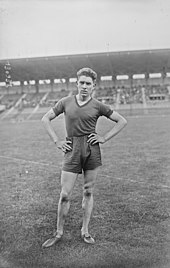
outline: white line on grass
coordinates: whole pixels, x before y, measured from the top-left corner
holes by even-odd
[[[119,178],[121,177],[117,178],[119,177],[113,179],[127,181],[128,182],[137,183],[146,184],[146,181],[137,180],[129,179]],[[157,184],[149,183],[150,186],[161,187],[170,189],[170,186],[163,184]],[[111,175],[101,174],[101,176],[104,176],[109,178],[113,178]]]
[[[169,114],[157,114],[153,115],[155,114],[150,114],[146,115],[142,114],[144,115],[125,115],[125,117],[132,118],[144,118],[148,117],[152,118],[159,117],[169,117]]]
[[[17,161],[22,161],[22,162],[34,164],[42,166],[47,166],[51,168],[51,167],[56,169],[58,167],[54,165],[53,165],[50,163],[44,163],[37,161],[28,160],[20,158],[15,157],[5,156],[0,155],[0,159],[1,158]],[[117,180],[127,181],[128,182],[137,183],[146,184],[146,181],[143,181],[139,180],[141,181],[130,179],[126,179],[118,177],[116,178],[111,175],[103,174],[105,173],[100,173],[99,176],[103,176],[109,178],[113,178]],[[170,186],[163,184],[157,184],[149,183],[150,186],[159,187],[170,189]]]
[[[1,158],[17,161],[20,161],[33,164],[44,166],[47,166],[56,168],[58,166],[53,165],[49,163],[44,163],[37,161],[28,160],[20,158],[15,157],[5,156],[0,155],[0,159]]]
[[[130,118],[140,118],[151,117],[149,118],[158,117],[169,117],[169,114],[148,114],[144,115],[146,114],[134,115],[127,115],[129,114],[125,115],[125,117]],[[33,119],[29,120],[25,119],[25,120],[17,122],[14,122],[17,123],[37,123],[37,121],[41,122],[41,120],[39,119]],[[6,125],[6,121],[0,120],[1,125],[2,124],[5,123]],[[8,124],[10,123],[14,123],[11,119],[9,122],[8,120]],[[62,120],[62,118],[57,118],[60,119]]]

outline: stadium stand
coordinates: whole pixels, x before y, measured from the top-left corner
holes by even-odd
[[[100,87],[96,89],[95,92],[94,96],[100,101],[104,102],[102,103],[110,104],[114,104],[116,102],[117,90],[115,87]]]
[[[53,105],[60,99],[63,97],[64,97],[68,96],[70,92],[65,90],[60,90],[62,91],[58,91],[48,92],[48,93],[45,99],[41,102],[40,103],[40,107],[49,107]]]
[[[3,105],[5,105],[6,109],[10,109],[11,107],[15,106],[15,105],[19,99],[22,95],[23,94],[17,94],[13,93],[15,94],[5,94],[2,96],[1,96],[0,100],[0,104]]]
[[[36,107],[38,105],[45,94],[46,93],[28,93],[22,100],[23,104],[23,108],[32,107]]]
[[[142,109],[156,107],[157,104],[166,107],[170,107],[170,70],[167,64],[167,57],[169,60],[169,49],[162,49],[164,50],[143,51],[99,53],[86,55],[75,55],[55,57],[44,58],[22,59],[18,59],[10,60],[11,66],[15,71],[12,72],[15,83],[10,87],[2,86],[5,77],[3,73],[5,61],[0,61],[0,82],[2,82],[0,86],[0,105],[6,109],[1,112],[1,118],[23,118],[25,119],[36,118],[36,114],[44,113],[47,109],[55,104],[60,98],[70,95],[75,95],[77,91],[75,76],[77,70],[85,66],[92,67],[98,74],[98,78],[96,88],[94,95],[99,101],[113,106],[117,109],[133,109],[137,108]],[[135,79],[136,74],[143,74],[143,79],[140,75]],[[128,56],[128,65],[126,60]],[[138,60],[135,59],[137,54]],[[120,76],[125,78],[120,78]]]

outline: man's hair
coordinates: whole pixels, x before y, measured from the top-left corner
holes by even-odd
[[[97,73],[90,68],[88,66],[87,68],[83,68],[78,71],[77,74],[78,79],[79,77],[84,75],[85,76],[91,77],[94,83],[96,81],[97,77]]]

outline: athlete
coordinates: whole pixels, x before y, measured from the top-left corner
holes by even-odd
[[[70,198],[77,176],[83,172],[84,181],[82,207],[83,209],[83,221],[81,231],[81,236],[84,242],[91,244],[95,243],[94,238],[89,233],[88,227],[93,207],[93,191],[99,168],[102,164],[101,161],[100,144],[103,144],[119,133],[124,128],[127,123],[126,119],[117,112],[112,110],[108,105],[104,104],[92,97],[92,94],[96,85],[97,74],[91,68],[82,68],[77,73],[77,87],[78,91],[77,95],[65,97],[61,99],[43,116],[42,121],[44,126],[52,140],[58,149],[64,151],[64,159],[61,174],[61,191],[58,206],[57,229],[54,235],[41,245],[45,248],[49,247],[60,241],[63,235],[63,230],[65,219],[68,213],[70,205]],[[64,113],[66,126],[67,136],[65,140],[60,140],[53,128],[51,121],[62,113]],[[103,136],[96,133],[96,125],[97,121],[100,116],[105,116],[114,122],[113,128]]]

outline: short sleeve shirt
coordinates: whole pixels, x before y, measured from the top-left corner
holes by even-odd
[[[62,113],[64,113],[65,117],[66,129],[68,138],[69,137],[78,136],[82,136],[90,134],[95,132],[97,120],[101,116],[109,117],[113,112],[113,110],[107,105],[93,98],[92,98],[87,102],[84,105],[80,106],[77,101],[76,96],[71,96],[63,98],[57,102],[53,108],[54,113],[58,116]]]

